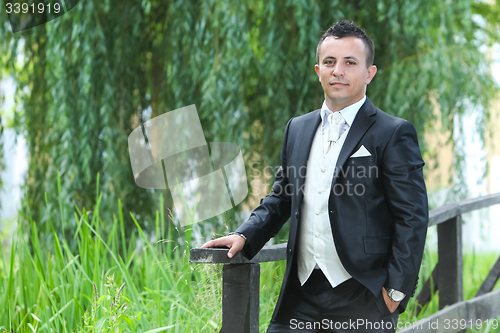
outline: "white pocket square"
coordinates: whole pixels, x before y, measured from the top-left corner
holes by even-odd
[[[354,154],[349,157],[351,158],[360,157],[364,157],[371,156],[371,153],[362,145],[358,150],[358,151],[354,153]]]

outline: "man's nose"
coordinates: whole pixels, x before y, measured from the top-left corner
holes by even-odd
[[[341,76],[343,76],[343,68],[340,63],[336,63],[333,68],[333,70],[332,75],[336,77]]]

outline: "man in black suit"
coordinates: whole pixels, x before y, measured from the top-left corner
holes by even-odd
[[[202,248],[225,246],[229,247],[229,258],[241,249],[246,258],[253,258],[269,239],[277,234],[285,222],[290,221],[286,269],[279,298],[267,332],[323,331],[340,332],[395,332],[399,314],[404,311],[416,288],[428,223],[428,204],[422,170],[424,166],[414,126],[408,121],[388,115],[374,106],[365,95],[367,86],[376,74],[373,43],[363,30],[353,23],[342,21],[333,25],[324,33],[317,47],[315,69],[325,94],[325,100],[321,109],[290,119],[286,125],[281,153],[281,164],[271,191],[251,214],[247,222],[243,224],[231,235],[207,242]]]

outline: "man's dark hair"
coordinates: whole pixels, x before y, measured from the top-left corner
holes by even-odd
[[[319,57],[321,45],[327,37],[332,36],[336,38],[355,37],[362,39],[365,45],[366,53],[366,64],[367,68],[373,64],[374,60],[374,48],[372,40],[367,36],[364,30],[357,26],[354,22],[350,22],[346,20],[343,20],[334,24],[325,31],[320,40],[317,47],[316,54],[316,60],[319,65]]]

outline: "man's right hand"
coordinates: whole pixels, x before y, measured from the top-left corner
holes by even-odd
[[[230,248],[227,255],[230,259],[232,257],[239,251],[243,248],[245,244],[245,240],[242,236],[235,234],[227,236],[223,237],[213,240],[207,242],[200,247],[203,248],[226,247]]]

